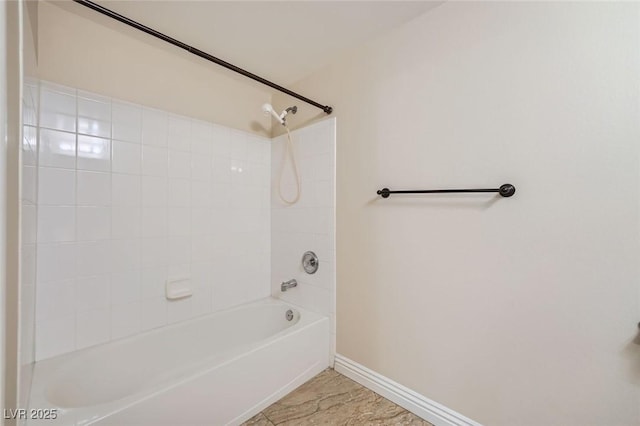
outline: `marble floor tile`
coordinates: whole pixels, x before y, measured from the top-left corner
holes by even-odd
[[[245,425],[275,426],[314,425],[388,425],[433,426],[397,405],[331,369],[327,369],[323,372],[267,408],[261,413],[248,421]]]
[[[243,425],[250,426],[273,426],[273,423],[261,412],[244,423],[243,424]]]

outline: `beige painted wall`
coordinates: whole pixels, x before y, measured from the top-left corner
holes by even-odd
[[[62,2],[41,1],[39,5],[38,22],[38,65],[40,78],[61,84],[129,101],[263,135],[270,135],[270,120],[262,114],[260,106],[271,99],[271,91],[260,85],[145,34],[110,19],[70,1]]]
[[[294,90],[334,106],[337,119],[337,352],[486,425],[636,425],[640,423],[640,340],[636,340],[639,311],[639,145],[640,5],[636,3],[481,3],[448,2],[294,86]],[[485,195],[427,196],[378,199],[374,191],[382,187],[405,188],[491,187],[510,182],[518,188],[513,199],[500,199]],[[324,116],[319,110],[297,103],[301,110],[291,124]],[[278,109],[295,102],[278,94],[273,101]]]
[[[38,8],[39,0],[25,0],[23,3],[23,26],[24,24],[23,33],[24,44],[23,53],[23,59],[24,75],[28,78],[33,79],[37,78],[38,73],[37,66],[37,43],[36,43],[38,36]]]

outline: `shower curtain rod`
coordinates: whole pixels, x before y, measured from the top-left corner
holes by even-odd
[[[139,30],[185,50],[195,55],[263,84],[316,107],[323,110],[327,114],[332,114],[332,106],[323,105],[303,96],[252,73],[207,53],[144,25],[88,0],[73,0],[77,3]]]

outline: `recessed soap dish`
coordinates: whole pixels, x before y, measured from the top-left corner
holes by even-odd
[[[177,279],[167,280],[165,289],[166,293],[166,298],[169,300],[173,300],[180,299],[192,296],[191,282],[189,278],[181,278]]]

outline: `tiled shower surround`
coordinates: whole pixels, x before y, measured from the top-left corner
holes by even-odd
[[[36,360],[42,359],[116,339],[270,295],[271,140],[220,126],[47,83],[41,83],[39,123],[37,216]],[[166,279],[191,279],[193,297],[169,302],[165,297]]]
[[[301,183],[300,199],[296,204],[288,205],[282,201],[278,193],[279,177],[286,144],[286,134],[274,139],[272,145],[272,169],[271,258],[272,293],[287,301],[328,316],[331,321],[331,343],[335,346],[335,307],[336,287],[335,264],[335,159],[336,119],[332,118],[292,132],[293,150],[296,156]],[[293,200],[296,193],[295,176],[292,171],[291,160],[287,157],[282,177],[282,192],[285,199]],[[313,274],[307,274],[301,264],[301,258],[306,251],[313,251],[319,258],[319,269]],[[298,287],[283,293],[280,289],[280,283],[293,278],[297,279]],[[331,355],[335,354],[335,348],[331,347]]]

